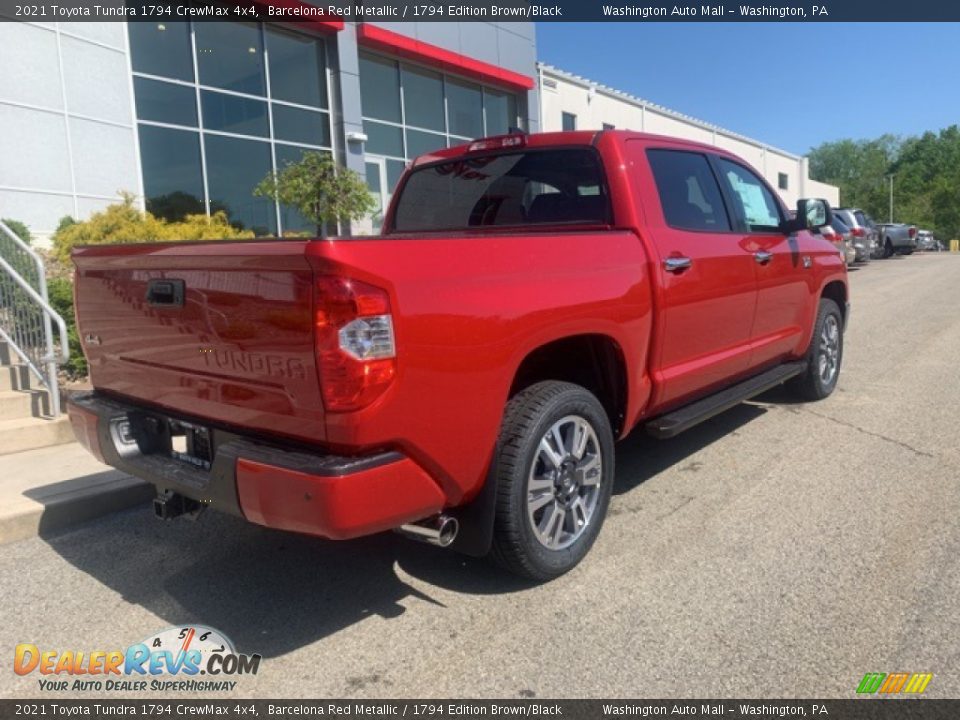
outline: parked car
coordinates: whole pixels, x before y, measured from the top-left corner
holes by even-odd
[[[927,251],[940,252],[942,248],[941,244],[935,237],[932,232],[925,230],[918,230],[917,235],[917,249],[921,251]]]
[[[834,216],[830,224],[821,228],[820,234],[837,248],[844,260],[847,266],[854,264],[856,257],[856,253],[851,242],[851,236],[850,229],[840,220],[838,216]]]
[[[910,255],[917,249],[917,230],[915,226],[901,223],[895,224],[887,223],[878,225],[880,245],[883,249],[883,258],[890,258],[893,254]]]
[[[88,358],[93,391],[71,396],[68,413],[78,438],[98,458],[157,486],[155,512],[165,519],[211,507],[272,528],[342,540],[392,529],[475,555],[490,555],[510,571],[543,581],[566,572],[584,558],[601,529],[614,483],[614,443],[639,426],[657,437],[671,437],[760,392],[788,381],[797,398],[824,399],[837,387],[848,307],[847,269],[832,244],[812,232],[831,220],[826,200],[801,200],[792,222],[776,191],[743,160],[719,147],[624,131],[580,132],[492,137],[421,156],[404,172],[385,216],[382,235],[357,239],[291,239],[89,246],[75,249],[77,327]]]
[[[873,222],[867,214],[858,208],[836,208],[833,212],[850,230],[851,242],[856,252],[856,261],[866,263],[876,254],[878,233]]]
[[[853,234],[844,222],[838,216],[834,215],[829,225],[824,226],[819,232],[834,244],[843,256],[844,261],[848,267],[856,262],[857,258],[857,252],[853,245]]]

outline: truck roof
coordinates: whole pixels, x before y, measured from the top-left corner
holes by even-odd
[[[592,145],[597,143],[601,136],[612,135],[622,140],[636,139],[660,142],[674,146],[681,146],[703,151],[707,151],[732,157],[736,156],[720,147],[674,137],[628,130],[587,130],[535,133],[531,134],[517,133],[480,138],[470,142],[430,152],[416,158],[412,163],[412,167],[444,160],[453,159],[475,153],[512,148],[531,148]]]

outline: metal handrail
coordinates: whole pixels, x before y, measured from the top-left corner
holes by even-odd
[[[30,336],[29,329],[18,328],[16,321],[23,317],[12,302],[10,307],[4,309],[4,303],[0,302],[0,311],[7,310],[7,318],[11,320],[10,327],[0,326],[0,336],[49,391],[51,414],[55,417],[60,414],[60,395],[57,371],[58,361],[65,364],[69,359],[69,342],[65,320],[49,305],[44,264],[42,258],[15,234],[7,225],[0,221],[0,239],[12,241],[16,250],[32,260],[36,270],[36,288],[21,275],[5,258],[0,255],[0,268],[26,295],[40,311],[43,335],[43,355],[38,355],[37,343],[26,344]],[[59,331],[60,349],[59,356],[55,351],[52,323],[56,323]],[[45,364],[45,370],[37,366]],[[6,301],[4,294],[0,301]]]

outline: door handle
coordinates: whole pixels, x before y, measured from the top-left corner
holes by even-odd
[[[754,255],[755,260],[758,264],[765,265],[773,259],[773,254],[769,252],[763,251],[757,251]]]
[[[669,257],[664,260],[663,265],[668,272],[678,273],[692,266],[692,261],[689,257]]]

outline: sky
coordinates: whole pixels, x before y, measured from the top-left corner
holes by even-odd
[[[884,23],[862,24],[828,23],[537,23],[538,59],[556,67],[800,155],[822,142],[846,138],[869,139],[883,134],[914,135],[960,123],[960,24]]]

